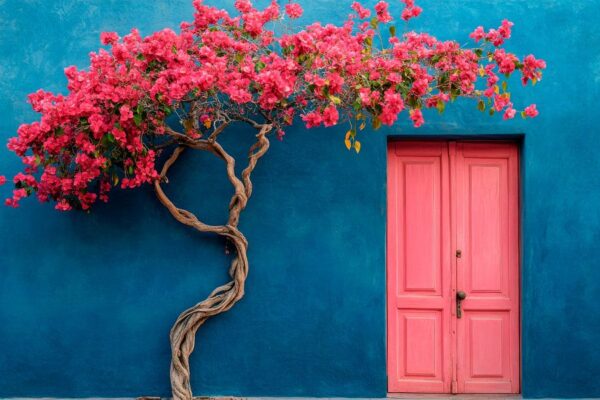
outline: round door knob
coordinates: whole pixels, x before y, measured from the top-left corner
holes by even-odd
[[[459,300],[464,300],[467,296],[465,292],[463,291],[458,291],[456,294],[456,298]]]

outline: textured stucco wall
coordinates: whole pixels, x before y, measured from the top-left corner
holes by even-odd
[[[510,48],[520,55],[527,50],[548,61],[544,81],[532,90],[515,90],[519,103],[537,102],[541,115],[536,121],[505,121],[480,115],[466,101],[448,109],[443,120],[430,112],[428,125],[415,131],[406,122],[392,129],[364,133],[360,157],[344,150],[343,128],[307,131],[300,126],[289,131],[284,142],[276,142],[255,173],[255,193],[240,225],[250,241],[251,270],[245,299],[227,314],[207,323],[198,334],[198,348],[192,359],[193,385],[197,394],[316,396],[384,396],[386,392],[385,341],[385,147],[389,136],[522,135],[522,287],[522,367],[524,396],[600,396],[600,315],[598,311],[600,236],[600,161],[596,106],[600,99],[600,0],[446,0],[421,0],[425,13],[410,26],[445,37],[464,39],[475,25],[495,26],[504,16],[516,22]],[[30,201],[18,210],[0,208],[0,396],[110,396],[168,395],[168,330],[177,313],[226,280],[227,265],[222,243],[176,225],[147,189],[117,193],[110,204],[98,206],[92,214],[58,214],[49,206]],[[124,35],[134,25],[145,34],[192,18],[190,0],[0,0],[0,141],[14,134],[19,123],[36,118],[25,102],[26,94],[40,88],[64,92],[63,66],[85,66],[88,51],[97,48],[100,30],[115,30]],[[188,153],[172,174],[169,191],[179,204],[199,212],[208,222],[223,221],[229,190],[218,162]],[[351,0],[305,0],[306,20],[339,21],[348,13]],[[19,168],[17,157],[0,149],[0,170],[8,176]],[[227,140],[235,148],[247,148],[251,133],[240,129]]]

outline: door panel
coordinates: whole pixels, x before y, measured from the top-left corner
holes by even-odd
[[[516,145],[509,144],[470,143],[458,143],[456,157],[456,186],[454,194],[457,219],[456,223],[457,247],[463,252],[456,264],[457,289],[465,292],[468,296],[462,303],[463,317],[457,320],[457,371],[458,391],[462,393],[518,393],[520,388],[519,353],[519,304],[518,233],[518,166]]]
[[[518,162],[516,145],[507,143],[437,142],[400,142],[390,144],[388,151],[388,377],[390,392],[518,393],[520,389],[520,376],[518,232]],[[457,317],[455,293],[460,289],[468,296],[461,302],[462,318]]]
[[[389,390],[400,392],[448,392],[451,383],[450,342],[447,333],[449,329],[451,299],[449,293],[450,278],[448,213],[447,146],[443,143],[412,143],[400,147],[390,146],[387,157],[390,161],[388,203],[388,356]]]

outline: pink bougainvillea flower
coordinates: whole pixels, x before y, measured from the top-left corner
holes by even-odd
[[[508,119],[512,119],[514,118],[516,114],[516,110],[510,106],[506,109],[503,115],[503,119],[507,120]]]
[[[500,111],[507,107],[512,107],[512,103],[510,101],[510,97],[507,93],[505,94],[498,94],[494,95],[493,106],[495,110],[496,111]]]
[[[289,3],[285,5],[285,11],[288,16],[293,19],[295,19],[301,17],[303,13],[303,9],[299,4],[295,3]]]
[[[58,210],[63,211],[67,211],[72,209],[72,206],[65,200],[61,200],[56,204],[55,209]]]
[[[7,181],[5,176],[1,175],[0,176],[0,185],[4,185],[6,182]]]
[[[414,0],[403,0],[401,1],[405,3],[405,7],[401,14],[401,18],[406,21],[407,21],[412,18],[416,17],[420,15],[422,11],[421,7],[415,5]]]
[[[391,21],[392,19],[391,15],[390,15],[388,10],[389,6],[387,2],[385,1],[379,1],[375,6],[376,16],[377,14],[377,20],[382,23],[386,23]]]
[[[413,7],[409,7],[405,8],[402,12],[401,17],[403,20],[407,21],[412,18],[418,17],[421,13],[423,8],[416,6]]]
[[[471,38],[477,42],[478,42],[484,38],[486,34],[484,29],[483,26],[479,26],[468,36]]]
[[[504,19],[501,24],[501,25],[498,29],[498,31],[503,38],[508,40],[511,36],[511,29],[513,25],[514,27],[514,23],[505,19]]]
[[[304,121],[307,128],[311,128],[319,126],[322,123],[323,119],[321,115],[321,114],[316,111],[314,111],[307,114],[301,116],[301,119]]]
[[[536,107],[536,104],[532,104],[530,105],[524,109],[524,114],[528,117],[532,118],[536,117],[539,113]]]
[[[337,124],[339,118],[339,114],[336,106],[332,104],[329,104],[323,111],[323,122],[324,126],[329,127]]]
[[[101,43],[104,45],[111,45],[116,44],[119,38],[118,34],[115,32],[102,32],[100,35]]]
[[[371,15],[371,11],[368,9],[364,7],[358,2],[353,2],[351,8],[356,12],[360,19],[362,19],[369,18]]]
[[[542,74],[541,70],[546,68],[546,64],[544,60],[537,59],[532,55],[528,55],[523,59],[522,78],[522,82],[525,86],[530,80],[535,83],[540,80],[541,80]]]
[[[248,13],[254,10],[254,8],[251,1],[249,0],[236,0],[234,3],[234,7],[241,13]]]
[[[419,127],[423,125],[424,121],[423,115],[421,109],[411,109],[409,115],[410,113],[410,118],[413,122],[414,127],[418,128]]]

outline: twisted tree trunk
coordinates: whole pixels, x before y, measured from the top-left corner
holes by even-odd
[[[252,192],[251,174],[258,160],[268,150],[269,142],[266,136],[273,128],[268,124],[259,124],[253,121],[245,120],[258,130],[257,140],[248,153],[249,162],[239,179],[235,172],[235,161],[217,141],[218,136],[228,125],[223,123],[207,140],[191,140],[184,136],[175,132],[171,132],[178,140],[178,145],[164,165],[161,172],[161,179],[155,182],[155,190],[160,201],[169,211],[176,220],[201,232],[215,233],[228,239],[234,245],[235,253],[229,271],[232,280],[214,290],[209,297],[180,314],[170,332],[172,355],[170,378],[174,400],[192,400],[189,358],[194,348],[196,331],[207,319],[228,310],[243,297],[245,281],[248,273],[247,240],[237,228],[240,214],[244,209]],[[176,207],[163,191],[161,184],[168,181],[166,175],[169,169],[176,161],[185,148],[207,151],[222,159],[225,163],[228,178],[234,189],[234,193],[229,204],[229,217],[226,225],[208,225],[199,220],[192,212]]]

